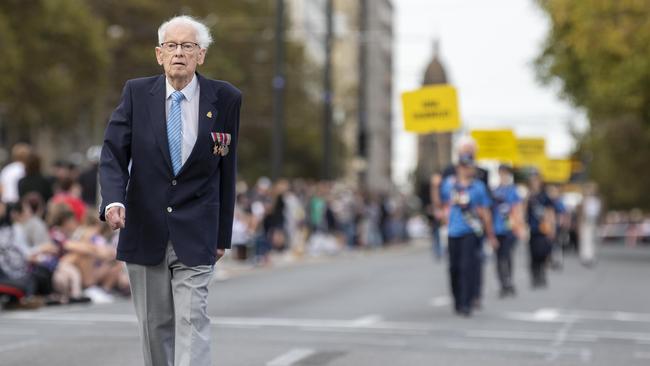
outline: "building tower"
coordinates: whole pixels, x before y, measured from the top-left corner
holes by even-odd
[[[452,133],[431,133],[429,134],[423,134],[418,136],[418,146],[416,176],[416,191],[425,206],[430,202],[429,191],[429,183],[431,175],[435,172],[440,172],[451,163],[452,149]],[[440,60],[439,47],[439,42],[437,39],[434,43],[432,59],[426,69],[423,80],[423,86],[441,84],[446,84],[448,81],[446,72]]]

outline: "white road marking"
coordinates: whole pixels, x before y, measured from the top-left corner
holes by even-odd
[[[438,296],[431,299],[429,303],[430,306],[435,307],[443,307],[451,305],[451,299],[450,297],[446,295],[441,295],[443,296]]]
[[[550,346],[554,349],[546,358],[546,361],[551,362],[555,361],[560,355],[561,350],[560,347],[564,344],[567,339],[570,330],[573,326],[576,320],[572,320],[567,322],[559,329]]]
[[[266,327],[294,328],[310,331],[350,333],[362,333],[396,335],[428,335],[435,331],[447,331],[456,329],[452,326],[436,325],[424,322],[391,322],[368,316],[351,320],[317,319],[267,318],[213,317],[210,322],[216,326],[246,329],[250,328],[254,329]],[[466,336],[472,338],[526,339],[552,342],[554,340],[577,342],[593,342],[601,340],[615,340],[636,342],[640,344],[650,344],[650,332],[633,332],[586,329],[574,330],[569,333],[565,330],[561,333],[553,332],[484,330],[478,329],[465,331]],[[113,323],[136,324],[136,316],[131,314],[97,313],[61,313],[35,312],[14,312],[0,316],[0,325],[13,327],[17,324],[22,325],[27,321],[38,323],[46,323],[82,326],[105,323]],[[554,318],[551,312],[541,312],[536,316],[538,320],[532,320],[534,315],[528,314],[528,321],[536,321]],[[564,319],[561,312],[557,319]]]
[[[533,318],[538,321],[547,322],[549,322],[556,321],[559,316],[559,311],[556,309],[540,309],[533,314]]]
[[[504,314],[505,319],[538,322],[561,322],[586,320],[605,321],[632,322],[646,322],[650,323],[650,313],[637,313],[617,311],[608,312],[604,311],[578,310],[572,310],[548,308],[543,308],[532,313],[518,312],[511,312]]]
[[[355,320],[308,319],[272,318],[258,318],[214,317],[211,324],[220,325],[254,325],[264,327],[285,327],[309,329],[327,328],[328,329],[338,329],[390,331],[413,331],[428,332],[434,328],[429,325],[418,323],[384,322],[383,321],[371,324],[360,324]]]
[[[219,326],[223,326],[243,328],[248,327],[254,328],[265,327],[279,327],[313,329],[337,329],[341,330],[383,332],[388,333],[411,332],[419,334],[427,333],[434,329],[431,325],[417,323],[395,322],[386,322],[376,318],[366,318],[351,320],[313,319],[269,318],[212,317],[211,324]],[[67,324],[118,323],[134,323],[138,322],[134,314],[103,314],[99,313],[69,314],[53,314],[29,312],[17,312],[0,317],[0,321],[5,320],[19,320],[42,321]]]
[[[289,366],[293,365],[299,361],[308,357],[314,354],[316,352],[312,349],[305,349],[297,348],[293,349],[286,353],[277,357],[266,364],[268,366]]]
[[[591,343],[604,340],[612,340],[636,342],[640,344],[650,344],[650,333],[614,331],[584,330],[576,330],[563,336],[565,341],[574,342],[582,342]],[[526,340],[553,341],[557,339],[558,333],[538,331],[510,331],[488,330],[472,330],[466,332],[465,335],[470,338],[501,339],[515,340],[520,339]]]
[[[371,325],[376,324],[382,321],[383,319],[380,315],[374,314],[370,315],[369,315],[362,317],[361,317],[352,321],[352,324],[358,326],[367,326]]]
[[[359,333],[395,335],[404,335],[421,336],[425,336],[429,334],[429,330],[405,329],[383,329],[363,327],[363,328],[358,327],[356,328],[338,328],[316,327],[304,327],[300,329],[304,331],[317,332],[342,333]]]
[[[508,331],[476,330],[472,330],[465,333],[466,336],[472,338],[501,339],[515,340],[522,339],[520,340],[545,341],[552,341],[557,337],[557,333],[547,332],[525,331]],[[595,342],[599,338],[593,334],[583,333],[566,335],[566,341],[579,342]]]

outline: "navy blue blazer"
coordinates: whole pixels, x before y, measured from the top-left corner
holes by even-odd
[[[197,74],[200,92],[197,140],[191,153],[177,176],[173,174],[167,136],[165,104],[166,80],[164,75],[135,79],[126,82],[119,105],[113,112],[106,129],[99,168],[102,202],[100,206],[100,219],[105,220],[104,212],[107,204],[118,202],[126,206],[126,223],[120,234],[116,259],[143,265],[155,265],[162,262],[167,244],[171,242],[180,261],[189,266],[215,264],[217,250],[230,248],[235,198],[237,147],[241,98],[241,92],[229,83],[207,79]],[[213,154],[214,143],[210,132],[228,133],[232,136],[229,153],[224,156]]]

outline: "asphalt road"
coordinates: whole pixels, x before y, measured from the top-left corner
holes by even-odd
[[[370,253],[358,253],[327,260],[241,273],[224,281],[214,281],[211,288],[210,311],[212,317],[215,366],[262,366],[469,365],[494,366],[513,365],[650,365],[650,247],[640,248],[609,247],[602,249],[599,264],[593,269],[583,268],[574,257],[567,258],[563,271],[550,273],[550,288],[531,291],[524,267],[524,247],[520,247],[516,277],[519,293],[515,299],[498,300],[493,263],[487,263],[483,310],[469,319],[454,317],[449,305],[446,264],[433,261],[426,247],[415,245],[410,247]],[[125,366],[142,364],[135,320],[130,302],[122,301],[114,304],[49,308],[35,311],[5,312],[0,314],[0,366],[45,365],[116,365]]]

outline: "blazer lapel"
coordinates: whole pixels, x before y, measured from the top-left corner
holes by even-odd
[[[157,144],[168,167],[170,172],[172,172],[172,167],[167,134],[167,123],[165,113],[165,94],[166,90],[165,85],[165,76],[161,75],[156,81],[150,92],[150,97],[148,103],[151,127]]]
[[[181,174],[205,152],[207,147],[211,146],[212,140],[210,135],[211,129],[218,116],[216,107],[218,98],[216,92],[207,80],[197,73],[200,90],[198,121],[197,139],[191,152],[187,160],[181,169],[179,175]],[[211,112],[210,117],[207,116]]]

